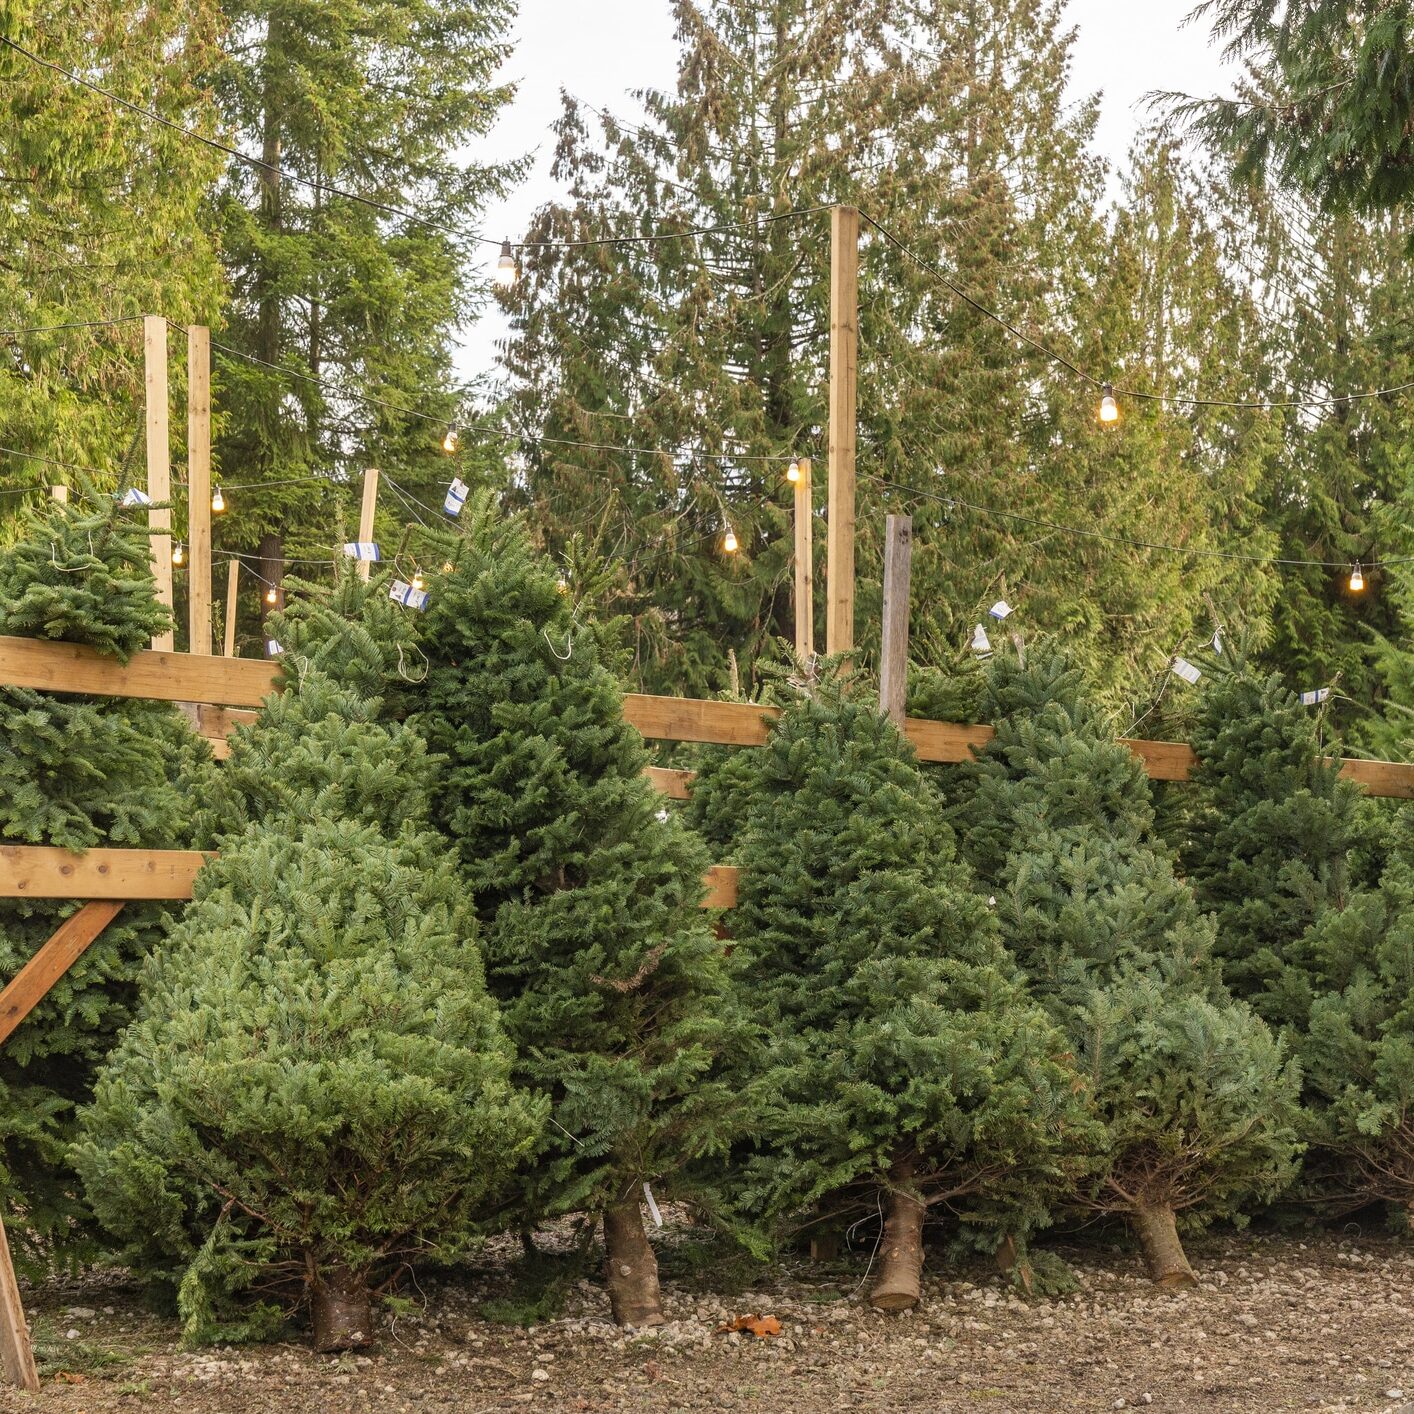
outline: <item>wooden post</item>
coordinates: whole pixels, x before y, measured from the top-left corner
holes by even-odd
[[[905,719],[909,627],[912,533],[911,516],[889,515],[886,522],[886,533],[880,669],[880,708],[902,729]]]
[[[4,1042],[100,934],[124,906],[123,901],[93,901],[86,904],[62,923],[57,930],[31,957],[0,994],[0,1045]]]
[[[212,653],[212,603],[210,333],[207,327],[192,325],[188,332],[188,522],[189,550],[189,652],[208,655]]]
[[[224,629],[224,656],[231,659],[235,654],[235,640],[238,597],[240,561],[233,555],[228,564],[225,624]]]
[[[372,541],[374,537],[374,522],[378,490],[379,471],[375,468],[365,469],[358,537],[359,541]],[[361,559],[357,566],[359,575],[365,580],[369,580],[371,569],[371,562]]]
[[[7,1236],[0,1220],[0,1363],[8,1383],[31,1393],[39,1393],[40,1383],[34,1361],[29,1332],[15,1275]]]
[[[174,605],[171,554],[169,407],[167,325],[162,316],[144,316],[145,410],[147,476],[147,494],[155,505],[149,511],[154,574],[159,602],[172,609]],[[175,647],[174,629],[152,637],[153,650],[170,651]]]
[[[810,458],[798,458],[799,479],[795,484],[794,520],[795,594],[795,643],[797,654],[807,659],[814,654],[813,588],[813,501]]]
[[[51,486],[51,499],[62,504],[67,504],[69,499],[69,489],[67,485],[61,484],[56,484]]]
[[[859,211],[850,205],[832,208],[829,373],[827,572],[827,650],[831,655],[850,651],[854,645],[854,590],[857,345],[858,336],[857,287]]]

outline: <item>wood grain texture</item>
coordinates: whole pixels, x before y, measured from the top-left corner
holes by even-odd
[[[705,879],[707,891],[702,904],[703,908],[733,908],[737,906],[738,900],[739,881],[741,870],[736,866],[716,865],[708,869]]]
[[[177,900],[191,898],[193,880],[208,856],[198,851],[98,848],[81,855],[56,847],[0,845],[0,897],[129,900]]]
[[[0,1366],[9,1385],[37,1394],[40,1386],[29,1334],[4,1224],[0,1220]]]
[[[690,787],[696,773],[692,771],[649,766],[644,769],[644,775],[661,794],[670,799],[687,800],[690,795]]]
[[[886,518],[880,669],[880,707],[893,721],[902,726],[905,716],[911,595],[912,516],[890,514]]]
[[[628,693],[624,699],[624,719],[648,739],[714,743],[745,746],[758,746],[766,743],[770,722],[780,714],[778,709],[749,704]]]
[[[145,422],[147,493],[153,505],[148,512],[154,578],[158,600],[170,610],[174,608],[170,499],[170,421],[167,322],[162,316],[148,315],[143,318],[145,388]],[[175,646],[174,628],[152,637],[152,649],[171,652]]]
[[[188,567],[188,643],[192,654],[208,655],[213,651],[212,634],[211,440],[211,405],[210,394],[211,360],[209,328],[193,324],[188,331]]]
[[[102,900],[87,903],[62,923],[56,931],[35,953],[0,993],[0,1045],[4,1042],[101,933],[124,906],[122,901]]]
[[[827,653],[845,653],[854,647],[855,548],[859,210],[853,206],[835,206],[831,213],[830,311],[829,338],[827,569],[826,573]]]
[[[795,644],[797,653],[808,659],[814,652],[813,565],[813,499],[811,458],[798,458],[799,479],[794,487],[794,598]]]

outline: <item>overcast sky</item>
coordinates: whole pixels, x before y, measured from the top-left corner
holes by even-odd
[[[561,87],[589,102],[631,116],[634,110],[628,92],[642,87],[669,88],[674,84],[677,53],[668,0],[521,0],[515,52],[503,75],[519,84],[517,96],[492,135],[490,151],[539,153],[534,174],[509,200],[490,209],[484,230],[495,238],[515,237],[537,206],[557,193],[547,174],[552,142],[547,128],[557,115]],[[1122,163],[1141,116],[1134,106],[1153,89],[1208,93],[1218,91],[1224,84],[1224,70],[1203,26],[1184,27],[1182,21],[1196,0],[1068,0],[1068,20],[1079,30],[1074,55],[1073,86],[1076,94],[1099,91],[1104,99],[1097,139],[1100,152],[1114,164]],[[494,309],[467,334],[459,365],[466,376],[490,369],[501,328]]]

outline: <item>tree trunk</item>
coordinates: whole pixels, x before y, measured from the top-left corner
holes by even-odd
[[[372,1318],[370,1296],[364,1279],[347,1267],[335,1266],[320,1270],[311,1286],[310,1297],[314,1349],[322,1353],[357,1348],[370,1344],[372,1337]]]
[[[1160,1286],[1173,1289],[1197,1287],[1198,1282],[1186,1256],[1177,1232],[1174,1212],[1169,1206],[1161,1204],[1137,1208],[1130,1216],[1129,1220],[1140,1238],[1151,1277]]]
[[[663,1325],[657,1263],[643,1226],[639,1203],[631,1200],[606,1208],[603,1219],[606,1254],[606,1279],[614,1318],[618,1325],[640,1327]]]
[[[893,1178],[896,1185],[891,1195],[882,1239],[880,1276],[871,1293],[870,1302],[875,1309],[892,1312],[913,1309],[921,1299],[921,1276],[923,1257],[923,1226],[926,1208],[909,1187],[913,1174],[912,1162],[901,1162],[894,1167]]]

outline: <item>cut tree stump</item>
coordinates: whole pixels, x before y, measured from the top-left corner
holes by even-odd
[[[0,1219],[0,1360],[6,1381],[11,1385],[33,1393],[39,1392],[40,1384],[4,1225]]]
[[[6,1040],[91,944],[124,906],[122,901],[90,901],[63,922],[55,933],[44,943],[0,994],[0,1045]]]

